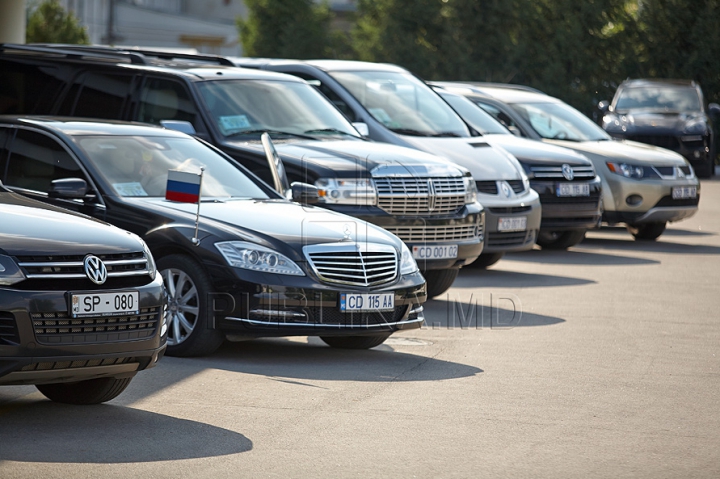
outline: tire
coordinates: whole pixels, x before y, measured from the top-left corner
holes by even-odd
[[[423,273],[427,284],[427,294],[428,298],[436,297],[446,292],[452,285],[459,273],[459,269],[430,270]]]
[[[70,404],[81,405],[99,404],[114,399],[126,389],[132,378],[100,378],[77,382],[36,385],[36,388],[49,399],[55,402]]]
[[[370,335],[356,336],[322,336],[319,338],[331,347],[342,349],[369,349],[380,345],[389,337],[391,333],[385,334]]]
[[[485,269],[493,265],[499,261],[504,255],[504,253],[483,253],[473,262],[465,267],[474,267],[482,269]]]
[[[648,223],[637,225],[628,225],[627,229],[637,241],[654,241],[666,230],[666,222],[654,222],[652,223]]]
[[[557,250],[567,249],[578,244],[585,238],[586,230],[554,231],[541,230],[539,231],[536,243],[544,249]]]
[[[168,326],[167,355],[186,357],[207,355],[217,350],[224,340],[224,336],[220,331],[207,328],[208,315],[212,314],[208,302],[208,295],[212,290],[211,283],[207,274],[199,264],[185,255],[172,255],[159,259],[157,264],[164,281],[168,294],[168,311],[167,316]]]

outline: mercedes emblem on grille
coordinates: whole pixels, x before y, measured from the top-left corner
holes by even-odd
[[[562,174],[565,179],[569,181],[572,181],[574,177],[574,173],[573,169],[570,165],[566,164],[562,164]]]
[[[101,259],[93,255],[87,255],[84,260],[84,270],[87,277],[96,284],[101,285],[105,283],[108,275],[106,266]]]

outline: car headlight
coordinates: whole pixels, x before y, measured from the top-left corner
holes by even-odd
[[[400,274],[403,275],[415,273],[419,270],[418,266],[410,251],[408,247],[403,243],[401,249]]]
[[[0,255],[0,285],[12,285],[27,279],[18,265],[10,256]]]
[[[470,204],[476,202],[477,198],[477,189],[475,181],[471,176],[466,176],[462,179],[464,180],[465,194],[465,204]]]
[[[343,204],[373,206],[377,204],[377,191],[371,179],[353,179],[331,178],[320,178],[314,183],[318,188],[319,199],[321,203],[332,204]]]
[[[147,267],[148,273],[152,279],[154,278],[156,273],[157,268],[152,254],[148,246],[143,242],[144,253],[147,263]]]
[[[699,134],[704,135],[707,131],[707,124],[704,118],[695,118],[688,120],[686,124],[685,123],[684,133],[693,134]]]
[[[608,162],[607,166],[610,171],[616,174],[629,178],[638,179],[643,178],[645,172],[642,166],[633,165],[625,163],[618,163]]]
[[[240,241],[216,242],[215,247],[219,250],[230,266],[256,271],[278,274],[301,276],[305,275],[298,265],[285,256],[273,250],[251,243]]]

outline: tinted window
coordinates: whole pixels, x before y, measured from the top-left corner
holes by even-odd
[[[124,108],[130,91],[132,76],[98,73],[85,74],[81,80],[83,85],[75,105],[73,116],[104,119],[123,119]]]
[[[300,77],[304,79],[318,90],[352,122],[359,121],[355,113],[346,102],[324,83],[320,80],[310,75],[306,74],[293,73],[293,75]]]
[[[64,178],[79,178],[86,179],[76,162],[58,142],[46,135],[37,132],[20,129],[11,144],[11,149],[7,168],[6,185],[18,187],[36,191],[49,192],[52,180]]]
[[[151,79],[146,80],[141,92],[141,98],[137,116],[138,121],[160,125],[160,120],[178,120],[191,122],[196,130],[200,129],[197,123],[197,111],[188,92],[183,85],[177,82],[163,79]]]
[[[508,130],[488,113],[463,96],[446,93],[441,91],[439,93],[464,120],[477,131],[482,134],[509,134]]]
[[[530,124],[537,134],[543,138],[576,141],[595,141],[606,140],[610,138],[608,134],[583,114],[566,104],[562,103],[517,103],[510,106]]]
[[[5,175],[6,167],[7,163],[6,161],[7,157],[7,153],[6,146],[7,140],[10,135],[9,129],[5,128],[0,128],[0,180],[4,179]]]
[[[478,101],[475,101],[476,105],[477,105],[504,126],[513,132],[520,132],[521,136],[527,136],[518,126],[516,122],[509,116],[495,106]]]
[[[676,87],[659,86],[655,87],[635,87],[625,88],[621,90],[616,101],[615,110],[619,112],[626,111],[630,109],[658,110],[665,112],[675,112],[698,111],[702,110],[700,98],[696,89],[692,87]]]
[[[58,68],[51,66],[33,66],[10,61],[0,61],[0,114],[6,113],[11,114],[17,113],[30,114],[51,114],[55,100],[58,96],[64,84],[58,77]]]

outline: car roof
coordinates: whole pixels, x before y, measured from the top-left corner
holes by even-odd
[[[90,135],[150,136],[188,138],[189,136],[174,130],[166,129],[158,126],[135,122],[127,122],[111,120],[82,119],[70,117],[23,115],[0,115],[0,123],[12,123],[38,127],[43,129],[57,131],[69,136]]]
[[[622,82],[620,86],[623,87],[643,87],[663,85],[666,86],[674,86],[697,87],[697,83],[693,80],[681,79],[629,79]]]
[[[343,60],[302,60],[282,59],[262,58],[240,57],[229,57],[237,64],[249,67],[260,68],[264,66],[273,65],[301,64],[313,66],[319,69],[327,72],[332,71],[379,71],[402,72],[407,72],[407,70],[394,64]]]
[[[532,88],[519,85],[490,83],[468,82],[432,82],[432,84],[466,95],[489,98],[493,98],[508,103],[535,103],[539,102],[550,103],[562,103],[562,101]]]

